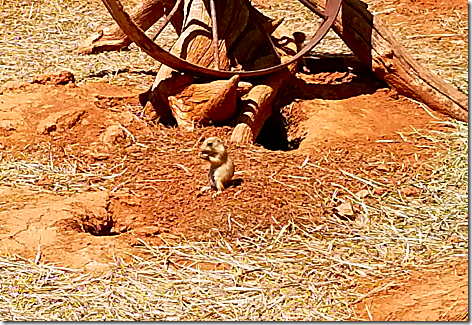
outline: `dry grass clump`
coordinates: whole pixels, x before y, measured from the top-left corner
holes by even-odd
[[[48,158],[43,155],[35,155],[27,156],[23,154],[23,160],[6,153],[0,156],[0,185],[4,185],[14,187],[26,186],[32,190],[41,191],[52,191],[59,194],[82,192],[88,190],[98,189],[103,190],[112,189],[111,184],[115,178],[121,176],[125,170],[118,169],[114,166],[110,167],[102,163],[88,164],[77,159],[72,160],[64,159],[59,163],[50,151]]]
[[[79,55],[74,51],[83,40],[97,30],[111,23],[112,19],[100,1],[89,1],[73,0],[23,1],[4,1],[0,3],[0,84],[9,80],[21,80],[30,81],[35,74],[56,72],[60,70],[68,70],[75,74],[77,81],[103,79],[120,84],[147,85],[152,83],[153,75],[161,64],[155,61],[133,44],[127,50],[118,52],[108,52],[91,55]],[[468,55],[467,46],[468,24],[467,15],[456,10],[454,15],[438,15],[428,9],[412,14],[404,14],[398,2],[370,0],[369,9],[386,19],[387,25],[404,46],[422,63],[461,90],[468,93]],[[266,1],[258,8],[264,13],[273,18],[285,17],[284,24],[292,31],[301,31],[313,36],[320,20],[297,0],[291,1]],[[318,46],[314,49],[314,53],[341,54],[352,53],[331,30]],[[169,48],[177,37],[172,28],[167,27],[156,42],[165,48]],[[424,21],[421,17],[433,22],[435,27],[431,31],[431,24],[424,28]],[[122,1],[128,10],[135,1]],[[157,24],[148,31],[152,34]]]
[[[141,73],[117,74],[123,70],[150,70],[158,63],[133,44],[126,50],[118,52],[108,52],[91,55],[80,55],[76,53],[76,49],[80,43],[98,29],[108,26],[113,20],[101,1],[88,1],[76,0],[28,1],[4,1],[0,3],[0,83],[10,80],[18,80],[31,81],[33,76],[40,73],[53,73],[62,70],[71,71],[79,82],[86,78],[92,80],[105,78],[116,83],[138,84],[152,80],[151,76]],[[164,46],[172,44],[175,36],[167,27],[160,37],[160,44]],[[129,0],[122,3],[128,4]]]
[[[75,76],[77,81],[104,79],[113,83],[139,85],[152,83],[153,76],[160,65],[133,43],[128,50],[107,52],[90,55],[78,55],[75,50],[83,40],[99,29],[111,24],[113,20],[101,1],[61,0],[43,1],[5,1],[0,3],[0,83],[11,80],[31,81],[33,76],[40,73],[52,73],[61,70],[71,71]],[[274,18],[285,17],[285,26],[294,31],[303,31],[310,35],[314,34],[320,20],[297,0],[277,2],[260,9],[266,14]],[[351,52],[331,31],[321,46],[323,52],[338,53]],[[167,50],[177,40],[177,35],[169,24],[155,42]],[[139,1],[130,1],[122,1],[128,11]],[[152,35],[159,24],[156,24],[148,30],[147,34]]]
[[[352,305],[362,299],[386,288],[400,284],[403,276],[416,269],[432,270],[466,260],[468,252],[468,154],[467,125],[456,121],[454,132],[416,131],[409,136],[423,137],[435,145],[450,148],[447,152],[442,151],[429,163],[433,169],[426,179],[412,179],[408,186],[423,190],[418,196],[406,199],[399,188],[349,174],[355,180],[366,184],[370,192],[379,187],[390,189],[388,193],[369,204],[345,190],[344,200],[361,206],[361,214],[353,220],[342,220],[333,216],[320,226],[289,222],[280,230],[253,231],[252,235],[230,242],[220,236],[211,242],[183,242],[179,245],[148,246],[143,241],[143,248],[152,254],[152,258],[133,257],[134,262],[126,265],[119,259],[107,274],[95,275],[49,265],[38,265],[20,259],[0,258],[0,316],[5,320],[253,320],[356,320]],[[216,265],[216,270],[210,271],[202,269],[204,265]],[[374,283],[384,283],[376,287]]]

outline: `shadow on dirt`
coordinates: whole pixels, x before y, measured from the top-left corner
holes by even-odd
[[[270,150],[277,150],[288,151],[298,149],[304,137],[297,137],[289,140],[287,132],[291,125],[293,119],[289,119],[280,112],[286,107],[297,101],[317,99],[328,100],[340,100],[366,94],[373,94],[379,89],[387,87],[384,82],[376,78],[374,74],[364,66],[352,55],[322,55],[305,58],[303,62],[303,73],[299,73],[278,95],[274,102],[272,115],[267,119],[256,140],[257,143]]]

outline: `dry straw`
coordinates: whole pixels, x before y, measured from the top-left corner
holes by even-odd
[[[4,151],[0,158],[0,185],[5,185],[15,187],[26,186],[33,190],[40,191],[51,191],[60,194],[72,193],[95,189],[104,190],[111,189],[110,183],[117,177],[121,176],[125,171],[120,164],[109,166],[105,164],[88,164],[72,156],[59,162],[50,150],[49,156],[45,157],[39,151],[35,154],[30,154],[23,152],[20,159],[14,155],[19,153],[17,151],[14,153]]]
[[[133,44],[128,50],[90,55],[77,55],[75,50],[83,40],[97,30],[111,23],[112,19],[100,1],[90,1],[74,0],[30,1],[0,1],[0,84],[9,80],[31,80],[35,74],[53,72],[63,69],[73,72],[78,81],[100,79],[104,78],[112,83],[143,84],[152,82],[152,75],[160,65]],[[397,1],[387,1],[369,0],[369,9],[383,18],[394,34],[413,56],[433,71],[463,91],[468,93],[468,17],[456,9],[452,14],[442,15],[434,14],[433,9],[425,8],[411,16],[405,15]],[[312,36],[316,30],[319,19],[298,1],[268,1],[258,8],[267,15],[274,18],[285,17],[284,24],[291,31],[302,31]],[[314,52],[320,54],[347,54],[352,53],[331,30]],[[155,42],[167,49],[172,45],[176,38],[175,32],[169,25]],[[435,25],[424,26],[424,20],[418,17],[428,17]],[[137,1],[123,1],[128,10]],[[158,24],[148,30],[148,35],[152,35]],[[139,72],[150,72],[145,74]]]
[[[401,2],[394,0],[368,0],[370,10],[386,22],[389,28],[402,45],[406,47],[413,57],[433,72],[462,91],[468,94],[468,23],[466,11],[449,8],[455,4],[451,2],[446,6],[438,4],[438,8],[434,8],[417,1],[415,6],[407,2]],[[467,8],[464,2],[463,9]]]

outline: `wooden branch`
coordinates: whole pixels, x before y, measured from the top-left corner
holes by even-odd
[[[183,3],[182,0],[176,0],[174,6],[170,12],[166,15],[164,19],[159,25],[157,29],[151,37],[152,41],[155,41],[156,39],[165,28],[168,24],[173,18],[175,14],[180,10],[178,9],[183,10],[179,7],[181,7]],[[177,31],[180,35],[180,31],[181,25],[180,28],[176,28]]]
[[[348,47],[352,50],[365,66],[369,67],[379,79],[383,80],[400,94],[419,101],[425,104],[432,109],[448,115],[459,120],[468,122],[468,99],[466,95],[443,80],[416,61],[388,30],[380,18],[371,14],[367,9],[367,5],[359,0],[344,0],[341,10],[333,26],[334,31],[341,37]],[[307,0],[315,7],[313,11],[321,16],[324,8],[324,0]]]
[[[77,50],[78,53],[85,54],[97,53],[105,51],[111,51],[120,50],[128,47],[131,43],[131,41],[125,33],[120,28],[116,23],[112,25],[104,28],[94,33],[82,42]],[[175,0],[145,0],[133,9],[131,17],[138,26],[144,30],[146,30],[151,27],[154,23],[162,17],[166,11],[173,7]],[[175,16],[171,21],[178,31],[181,24],[182,14]]]
[[[271,20],[261,14],[257,15],[257,11],[250,11],[250,19],[246,30],[236,42],[232,46],[229,51],[231,57],[243,68],[252,63],[260,56],[260,50],[264,37],[254,21],[255,20],[263,21],[262,26],[270,36],[283,22],[283,18]]]
[[[210,12],[212,24],[212,35],[213,43],[214,61],[214,65],[216,69],[220,69],[219,58],[219,42],[217,22],[217,18],[215,0],[209,0],[210,2]]]

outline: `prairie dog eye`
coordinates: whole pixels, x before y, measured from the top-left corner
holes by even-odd
[[[213,142],[208,142],[208,144],[207,142],[208,146],[212,146],[213,144]]]

